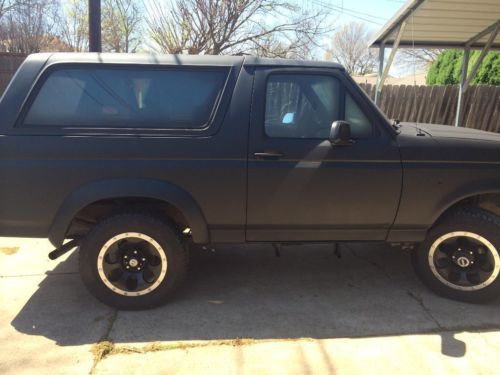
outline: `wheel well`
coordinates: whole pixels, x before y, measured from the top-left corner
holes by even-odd
[[[124,212],[146,212],[155,214],[169,221],[180,233],[190,227],[189,224],[181,211],[176,207],[168,202],[152,198],[132,197],[125,197],[121,198],[117,198],[100,200],[90,204],[80,210],[71,221],[65,238],[73,238],[85,236],[95,223],[108,216]]]
[[[480,194],[468,197],[461,200],[457,202],[451,206],[444,212],[440,216],[438,220],[444,215],[453,210],[460,207],[467,206],[473,206],[481,208],[494,214],[500,217],[500,193],[489,193],[485,194]]]

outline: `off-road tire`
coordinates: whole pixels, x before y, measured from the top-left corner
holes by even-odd
[[[139,213],[125,213],[114,215],[102,220],[95,225],[83,240],[79,253],[79,272],[84,283],[92,295],[105,304],[121,310],[136,310],[153,308],[165,304],[182,283],[186,276],[189,260],[188,247],[183,244],[180,236],[172,225],[162,219],[149,214]],[[160,284],[153,290],[145,295],[137,296],[125,296],[114,292],[103,282],[98,270],[98,260],[99,254],[106,242],[115,236],[129,232],[141,233],[155,240],[161,247],[165,254],[167,263],[166,273]]]
[[[490,242],[497,254],[500,248],[500,218],[492,213],[476,207],[463,207],[450,212],[437,222],[434,227],[430,230],[426,239],[412,254],[412,261],[413,267],[420,280],[430,289],[439,295],[447,298],[470,303],[485,303],[497,298],[500,296],[500,275],[486,287],[476,290],[457,290],[447,285],[437,278],[431,269],[429,257],[432,245],[442,236],[448,233],[464,231],[476,234]]]

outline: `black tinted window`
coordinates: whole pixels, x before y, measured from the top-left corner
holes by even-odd
[[[367,116],[366,116],[350,94],[346,93],[345,108],[345,115],[346,121],[350,122],[351,129],[351,133],[353,138],[370,138],[373,134],[373,128],[371,123]]]
[[[172,69],[164,70],[142,69],[93,68],[89,69],[71,68],[64,68],[51,73],[44,82],[24,121],[25,125],[43,125],[93,127],[123,127],[202,128],[207,124],[218,98],[222,92],[227,72],[219,70],[208,71],[204,70],[179,70]]]
[[[287,75],[278,74],[270,76],[267,83],[266,92],[265,127],[267,136],[276,137],[299,138],[321,138],[325,139],[329,137],[332,122],[339,119],[339,81],[333,77],[317,75]]]

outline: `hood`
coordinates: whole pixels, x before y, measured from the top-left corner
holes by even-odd
[[[495,142],[500,142],[500,134],[475,129],[451,126],[449,125],[425,124],[406,123],[402,123],[403,125],[420,129],[424,132],[435,138],[450,138],[465,139],[486,141]]]

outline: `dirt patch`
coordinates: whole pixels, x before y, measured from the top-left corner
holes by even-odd
[[[0,253],[1,253],[5,255],[12,255],[18,252],[19,251],[19,247],[0,247]]]

